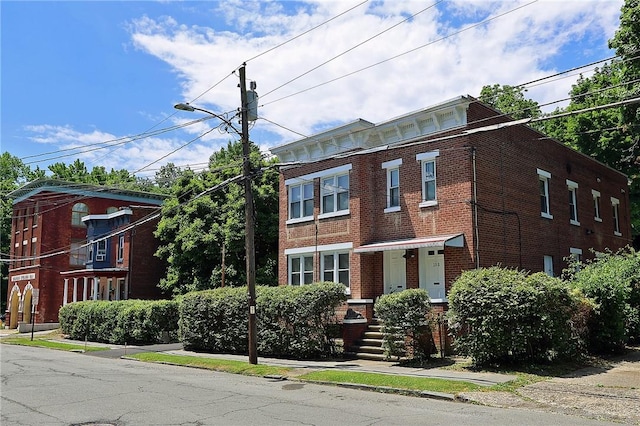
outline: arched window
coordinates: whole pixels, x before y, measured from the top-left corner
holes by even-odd
[[[108,207],[106,211],[107,214],[109,214],[117,212],[119,209],[116,207],[111,206],[113,207]]]
[[[80,226],[84,225],[81,218],[89,214],[89,210],[87,205],[83,203],[75,203],[72,209],[72,215],[71,224],[74,226]]]

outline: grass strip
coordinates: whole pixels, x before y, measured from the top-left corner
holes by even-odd
[[[42,347],[52,349],[68,351],[84,351],[88,352],[108,350],[111,348],[105,347],[73,344],[56,341],[47,340],[42,338],[34,338],[34,340],[24,337],[10,337],[8,338],[3,338],[0,342],[7,344],[19,345],[23,346]]]
[[[229,373],[256,376],[286,376],[293,370],[290,368],[265,365],[260,364],[256,365],[241,361],[229,360],[197,356],[178,355],[151,352],[128,355],[128,358],[131,358],[146,362],[165,363],[200,368]]]
[[[400,376],[376,373],[328,370],[323,370],[297,376],[301,380],[357,384],[375,386],[381,386],[407,390],[439,392],[454,395],[461,392],[482,390],[482,386],[473,383],[462,381],[433,378],[406,376]]]

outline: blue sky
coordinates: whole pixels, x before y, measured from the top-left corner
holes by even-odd
[[[216,130],[197,138],[217,124],[211,120],[136,140],[120,139],[189,122],[203,115],[173,110],[174,103],[188,101],[219,114],[239,107],[237,67],[247,60],[247,77],[257,82],[261,118],[250,128],[251,139],[265,149],[303,137],[324,128],[362,118],[375,123],[465,94],[478,95],[483,84],[520,84],[614,55],[606,46],[618,26],[622,0],[580,1],[490,1],[486,0],[372,1],[355,0],[298,2],[280,1],[97,1],[40,2],[0,1],[1,33],[1,149],[44,169],[54,161],[71,162],[79,158],[89,167],[102,166],[150,175],[165,162],[201,169],[210,154],[236,137]],[[526,94],[542,104],[564,98],[578,74],[532,87]],[[87,151],[115,140],[128,142],[105,149]],[[581,70],[587,76],[592,69]]]

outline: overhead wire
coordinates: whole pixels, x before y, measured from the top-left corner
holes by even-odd
[[[370,37],[358,43],[346,50],[313,67],[312,68],[280,85],[262,95],[264,97],[295,81],[324,66],[331,62],[380,36],[402,24],[414,18],[420,14],[436,6],[445,0],[437,0],[435,3],[419,11],[397,23]]]
[[[351,76],[374,67],[396,59],[444,40],[476,27],[514,12],[535,3],[540,0],[534,0],[530,2],[517,7],[469,26],[440,38],[386,59],[382,60],[341,76],[313,86],[308,88],[260,105],[261,106],[265,106],[288,98],[317,88]],[[281,89],[285,85],[281,85],[261,96],[261,99],[277,90]],[[284,84],[294,81],[300,77],[299,76]],[[303,75],[307,74],[314,69],[302,74]]]

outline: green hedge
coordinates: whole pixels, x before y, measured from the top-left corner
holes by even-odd
[[[453,285],[449,297],[449,324],[451,332],[455,335],[455,348],[462,354],[471,357],[476,364],[483,364],[505,362],[516,363],[526,361],[547,361],[552,359],[578,357],[584,354],[584,327],[580,326],[588,312],[588,308],[578,295],[571,292],[568,286],[561,280],[542,273],[530,275],[523,271],[492,267],[463,272]]]
[[[583,264],[570,266],[578,271],[570,274],[572,284],[595,302],[595,312],[589,324],[590,333],[589,344],[590,351],[596,353],[621,353],[629,341],[636,342],[640,340],[640,253],[628,248],[615,254],[611,253],[599,254],[593,261]]]
[[[409,289],[404,291],[381,296],[374,305],[376,316],[382,321],[383,345],[387,358],[394,357],[404,357],[419,360],[427,359],[435,349],[432,342],[431,325],[428,318],[431,309],[428,294],[425,290],[417,289]]]
[[[123,301],[87,301],[71,303],[62,307],[59,312],[59,319],[62,332],[68,335],[71,339],[110,343],[115,344],[150,344],[164,342],[168,334],[169,340],[177,340],[178,320],[178,302],[165,300],[156,301],[142,300],[125,300]]]
[[[257,287],[256,292],[257,343],[259,356],[290,357],[302,359],[329,355],[334,349],[331,333],[335,325],[334,317],[335,309],[346,300],[344,285],[333,283],[317,283],[311,285],[299,286]],[[190,293],[183,297],[180,312],[180,337],[186,350],[246,354],[248,349],[248,304],[246,287],[239,288],[226,288]]]

